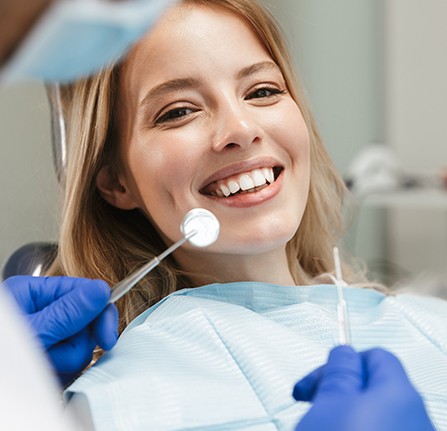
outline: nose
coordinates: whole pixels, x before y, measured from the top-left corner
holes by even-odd
[[[213,142],[213,149],[218,152],[238,147],[245,149],[249,147],[256,142],[261,140],[262,136],[262,130],[253,113],[239,104],[238,101],[227,101],[218,108],[215,123],[215,132]]]

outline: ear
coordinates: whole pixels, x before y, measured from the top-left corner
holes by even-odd
[[[108,165],[101,168],[96,178],[96,185],[102,197],[111,205],[120,209],[127,210],[134,209],[138,207],[137,203],[123,181],[109,165]]]

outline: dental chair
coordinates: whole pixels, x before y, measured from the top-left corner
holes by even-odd
[[[28,275],[39,276],[44,274],[55,258],[57,254],[57,244],[48,242],[32,242],[24,245],[17,249],[7,260],[2,270],[2,281],[12,276],[19,275]]]
[[[19,247],[6,261],[3,266],[1,273],[1,277],[2,281],[12,276],[19,275],[31,275],[38,276],[44,274],[56,257],[58,245],[53,242],[32,242]],[[59,183],[63,186],[65,182],[66,160],[66,149],[65,124],[63,114],[59,84],[46,85],[46,91],[50,107],[52,136],[51,137],[52,145],[53,163]]]

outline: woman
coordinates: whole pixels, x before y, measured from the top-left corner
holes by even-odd
[[[182,236],[178,228],[185,213],[196,206],[211,210],[222,224],[220,238],[206,250],[184,245],[119,302],[122,329],[127,327],[116,347],[72,385],[66,395],[78,402],[87,399],[94,425],[99,429],[252,429],[263,430],[291,428],[307,407],[293,402],[290,392],[295,380],[319,363],[336,341],[336,290],[330,285],[315,286],[317,278],[333,270],[332,249],[342,233],[341,211],[345,189],[327,154],[293,75],[290,60],[273,19],[252,0],[184,0],[167,12],[151,32],[117,66],[65,89],[70,151],[60,252],[52,273],[103,279],[112,285]],[[354,346],[361,348],[379,344],[398,352],[425,396],[441,381],[427,377],[418,365],[419,355],[439,352],[434,365],[446,363],[443,334],[435,337],[437,348],[401,314],[432,319],[436,309],[445,315],[445,304],[389,298],[374,290],[348,289],[347,294],[353,325]],[[446,389],[426,399],[437,421],[447,420],[440,406],[446,406]],[[342,272],[349,283],[365,281],[345,264]],[[133,319],[155,302],[155,306]],[[412,349],[418,341],[425,346]]]
[[[129,141],[130,127],[148,126],[140,108],[131,105],[126,92],[141,91],[130,87],[136,72],[130,63],[131,53],[125,63],[66,89],[69,140],[72,144],[66,189],[66,198],[60,244],[61,251],[54,272],[69,273],[104,279],[112,285],[166,247],[166,239],[144,211],[132,202],[121,202],[119,192],[124,185],[120,184],[126,148],[117,145],[121,140]],[[270,86],[264,89],[266,96],[256,98],[276,101],[285,97],[296,110],[291,120],[285,117],[279,125],[276,119],[271,121],[279,130],[295,128],[302,136],[287,136],[286,139],[300,139],[303,153],[300,163],[304,168],[297,183],[301,189],[294,193],[300,207],[293,213],[294,223],[287,248],[287,265],[283,261],[288,280],[298,284],[310,284],[314,277],[333,269],[332,248],[342,234],[342,210],[345,187],[327,154],[301,92],[294,78],[291,63],[281,37],[262,9],[251,2],[211,2],[242,12],[245,3],[247,19],[262,25],[257,31],[271,53],[265,57],[273,60],[282,76],[282,87],[277,89]],[[123,322],[125,327],[136,313],[182,287],[191,287],[191,276],[170,261],[171,265],[162,265],[144,280],[140,289],[134,289],[120,304],[121,316],[126,309],[130,313]],[[217,200],[198,191],[202,199],[184,205],[171,228],[171,242],[179,237],[178,226],[184,213],[193,206],[201,205],[215,210],[211,203]],[[261,219],[259,236],[262,240],[266,235],[265,229],[275,229]],[[344,267],[344,276],[347,281],[364,281],[351,275],[351,269]],[[176,172],[169,176],[177,189],[180,179]],[[235,228],[239,236],[244,230],[240,227],[241,217],[236,216],[238,224]],[[148,72],[138,56],[134,61],[144,69],[140,74]],[[139,114],[139,126],[121,123],[135,120]],[[163,77],[166,73],[158,66],[152,70]],[[210,2],[182,2],[185,6]],[[178,158],[183,166],[185,161],[181,153]],[[181,48],[174,48],[176,58]],[[286,95],[275,94],[286,89]],[[209,256],[209,248],[202,255]],[[244,159],[238,155],[231,159]],[[308,176],[312,169],[312,181]],[[157,184],[162,178],[155,177]],[[174,134],[174,143],[179,140]],[[128,310],[138,308],[133,313]],[[166,151],[172,153],[172,147]]]

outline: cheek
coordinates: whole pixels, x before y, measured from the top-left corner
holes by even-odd
[[[162,147],[154,147],[149,149],[148,149],[145,155],[146,161],[146,165],[147,175],[161,181],[168,179],[177,172],[176,166],[178,165],[178,153],[172,150],[167,150]]]
[[[283,109],[277,112],[275,116],[270,119],[272,127],[275,131],[276,141],[280,143],[283,148],[287,151],[294,161],[299,160],[300,164],[309,164],[309,157],[310,141],[308,129],[300,110],[296,104],[292,101],[289,103],[284,105]]]
[[[291,131],[291,139],[294,139],[295,144],[295,149],[297,156],[300,160],[300,163],[308,169],[310,168],[310,138],[308,128],[301,115],[299,121],[296,121],[295,126]]]
[[[129,157],[129,165],[135,180],[135,182],[143,197],[163,200],[168,195],[172,198],[173,194],[181,192],[190,182],[197,165],[197,150],[190,139],[174,135],[168,138],[165,137],[162,139],[155,137],[146,138],[143,144],[135,146]]]

